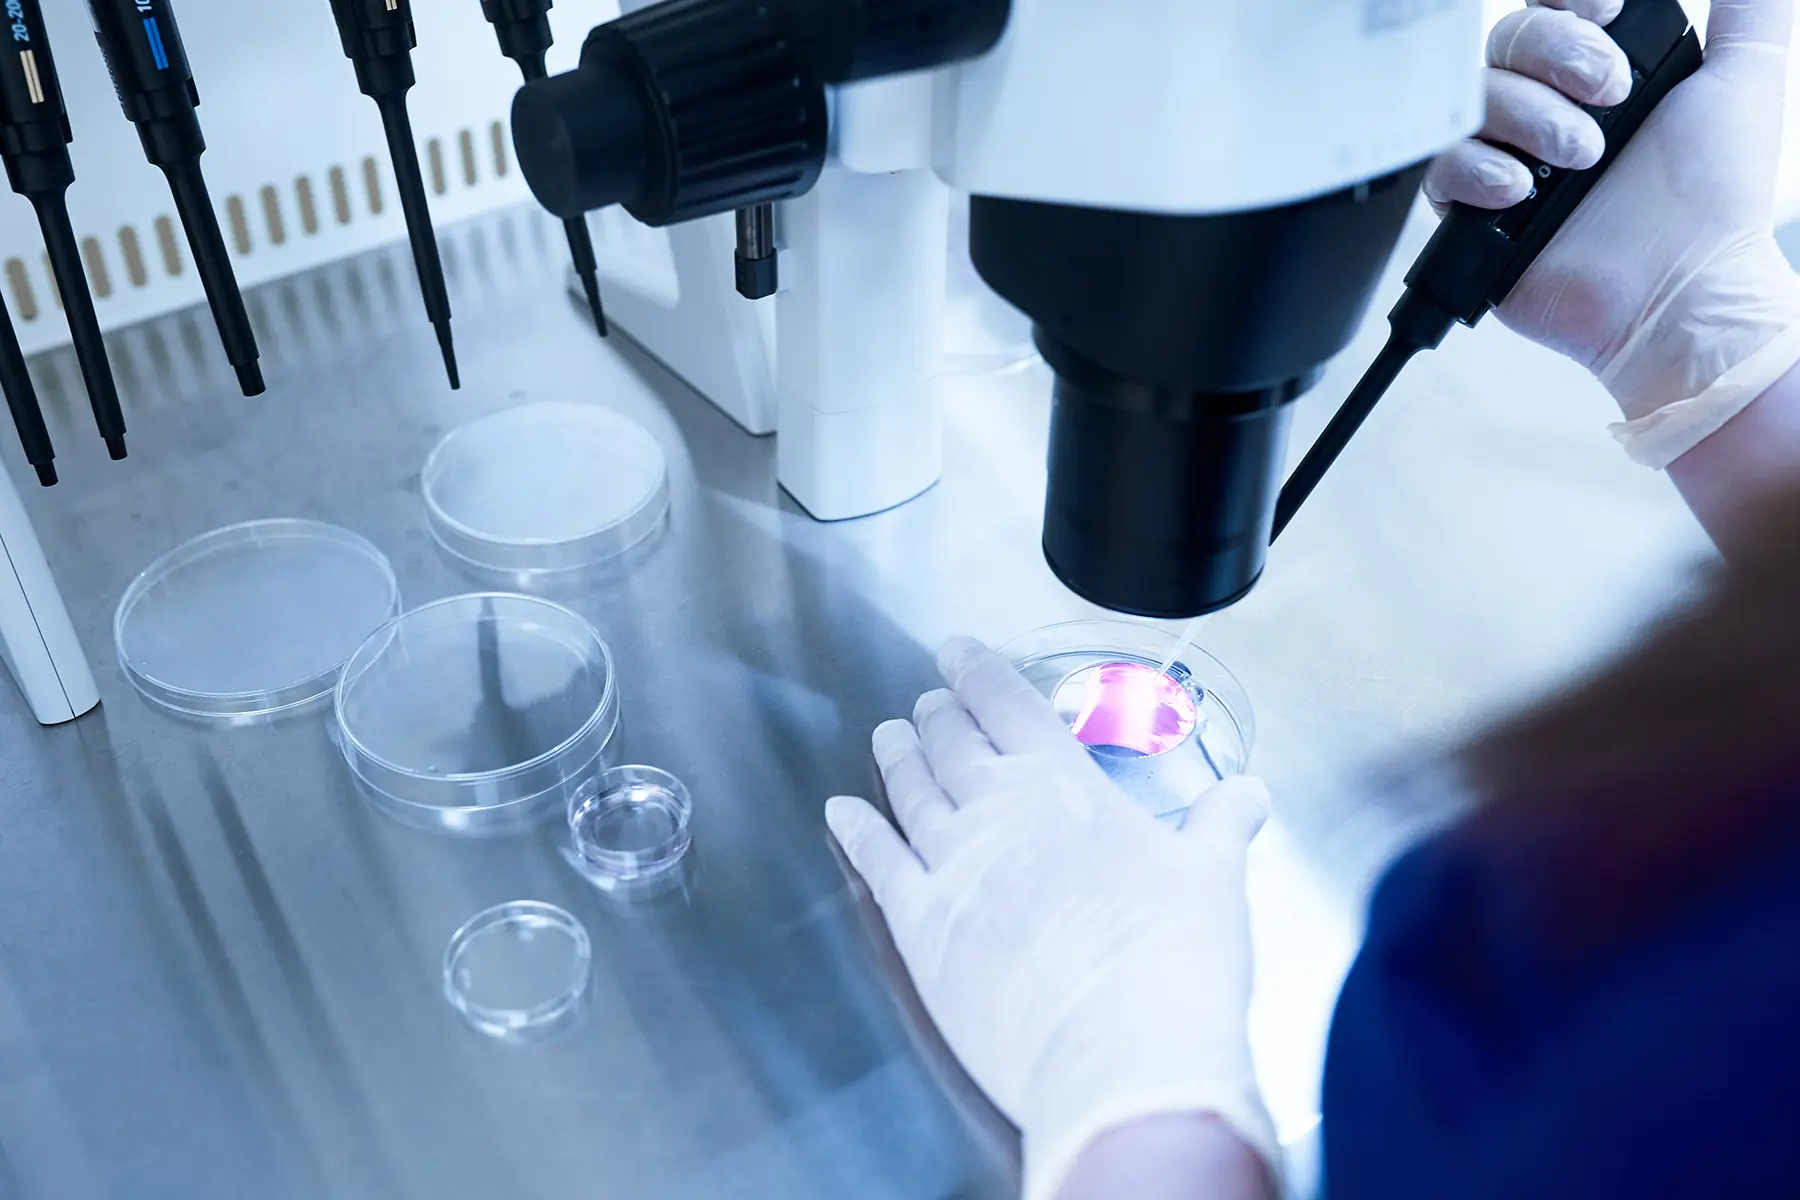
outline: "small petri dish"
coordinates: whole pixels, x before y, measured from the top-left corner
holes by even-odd
[[[617,412],[573,403],[538,403],[501,411],[457,428],[441,439],[422,469],[422,483],[428,527],[435,540],[450,555],[483,570],[525,575],[590,568],[620,555],[660,531],[669,507],[668,472],[661,447],[643,427]]]
[[[1160,628],[1124,621],[1095,620],[1060,624],[1024,634],[998,651],[1048,700],[1105,771],[1139,803],[1161,819],[1178,820],[1202,792],[1224,778],[1244,771],[1254,738],[1253,712],[1242,686],[1220,662],[1196,647],[1185,648],[1166,672],[1160,668],[1179,644],[1176,636]]]
[[[450,597],[411,611],[374,632],[346,663],[336,694],[337,741],[359,789],[375,807],[415,827],[474,834],[523,828],[554,812],[600,770],[619,726],[620,703],[610,651],[591,625],[576,613],[546,600],[503,592]]]
[[[581,1010],[591,972],[591,943],[585,928],[569,913],[554,905],[536,901],[516,901],[494,906],[474,916],[453,934],[445,951],[442,970],[445,996],[474,1030],[506,1041],[529,1041],[566,1027]]]
[[[151,702],[186,716],[219,719],[258,717],[296,708],[330,694],[346,661],[371,632],[395,616],[401,604],[396,578],[385,556],[367,540],[347,530],[310,520],[274,519],[237,524],[200,535],[156,559],[129,584],[116,609],[113,627],[117,657],[130,683]]]
[[[663,874],[679,864],[690,848],[691,800],[686,786],[671,773],[651,766],[628,765],[611,768],[583,785],[568,802],[567,818],[573,849],[587,867],[616,881],[636,881]]]

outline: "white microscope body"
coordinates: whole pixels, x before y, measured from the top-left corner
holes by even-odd
[[[746,301],[733,291],[730,215],[673,226],[666,233],[673,283],[645,271],[642,231],[618,208],[593,218],[608,305],[616,324],[752,434],[777,433],[778,481],[814,518],[834,520],[871,514],[907,501],[937,481],[941,455],[934,383],[942,353],[947,222],[951,192],[1144,211],[1205,215],[1266,208],[1329,193],[1419,162],[1474,130],[1480,118],[1481,5],[1475,0],[1171,0],[1013,0],[1005,33],[988,55],[956,66],[834,88],[828,164],[811,193],[776,206],[782,282],[774,302]]]

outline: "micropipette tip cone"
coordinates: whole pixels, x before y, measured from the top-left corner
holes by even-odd
[[[110,458],[115,461],[122,460],[128,456],[124,436],[120,434],[105,437],[105,442]]]
[[[592,271],[581,273],[581,280],[591,314],[598,334],[603,338],[609,337],[609,328],[599,291],[597,276]]]
[[[433,322],[436,331],[450,385],[453,390],[460,389],[460,378],[454,351],[450,324],[447,319],[440,322]]]
[[[243,396],[250,397],[260,395],[267,389],[257,361],[235,364],[235,369]]]
[[[55,486],[59,480],[53,464],[49,462],[33,463],[40,486],[47,487]]]

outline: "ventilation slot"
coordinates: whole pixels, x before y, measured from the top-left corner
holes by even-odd
[[[248,255],[252,249],[249,225],[244,204],[240,196],[234,194],[228,197],[226,205],[227,217],[235,249],[239,255]]]
[[[346,174],[341,166],[333,166],[328,173],[328,183],[331,194],[334,217],[339,225],[348,225],[352,218],[352,213]]]
[[[173,221],[167,215],[157,218],[154,224],[156,237],[162,257],[165,270],[170,277],[179,277],[183,272],[184,267],[179,244],[176,238]]]
[[[476,186],[478,179],[473,133],[465,128],[458,136],[458,146],[464,184],[469,187]]]
[[[447,186],[443,150],[441,141],[435,137],[428,140],[427,148],[431,187],[434,194],[441,196],[447,192]]]
[[[319,231],[320,223],[311,180],[306,176],[299,176],[294,183],[301,227],[304,233],[309,236],[315,235]]]
[[[121,252],[128,278],[133,287],[141,288],[147,285],[149,278],[138,234],[134,227],[128,225],[121,228],[118,234]]]
[[[40,310],[25,264],[19,258],[13,257],[6,260],[4,269],[14,309],[20,320],[33,321],[38,317]]]
[[[373,157],[366,157],[362,163],[362,170],[369,208],[372,215],[380,215],[383,210],[383,198],[378,164]]]
[[[272,186],[266,185],[260,189],[260,198],[271,245],[283,245],[287,238],[284,219],[280,207],[278,191]]]
[[[94,295],[101,299],[109,298],[113,290],[112,281],[105,261],[103,248],[97,238],[91,237],[82,238],[81,245],[82,256]]]

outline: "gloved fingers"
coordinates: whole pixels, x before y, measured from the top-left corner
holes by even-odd
[[[999,758],[999,753],[960,699],[951,691],[940,689],[921,696],[915,708],[914,721],[924,757],[932,774],[954,806],[966,806],[980,800],[984,781],[992,777],[987,768]]]
[[[1503,209],[1524,201],[1535,183],[1530,170],[1514,155],[1476,140],[1468,140],[1438,156],[1429,169],[1424,182],[1424,194],[1441,215],[1451,203],[1459,202],[1486,209]]]
[[[1002,754],[1036,754],[1067,757],[1071,761],[1088,761],[1067,727],[1044,698],[998,655],[975,639],[960,636],[947,641],[938,654],[938,665],[944,678],[994,746]]]
[[[1527,0],[1528,6],[1567,11],[1602,26],[1607,25],[1619,15],[1623,8],[1624,0]]]
[[[916,855],[928,868],[938,864],[945,849],[943,843],[946,820],[956,812],[954,804],[930,769],[917,731],[911,723],[897,720],[884,723],[875,730],[872,740],[873,751],[886,788],[887,798],[900,828]]]
[[[828,799],[825,812],[827,824],[852,866],[865,882],[877,903],[888,916],[891,925],[896,915],[926,880],[925,869],[913,852],[889,823],[866,801],[856,797],[839,796]]]
[[[1576,103],[1609,106],[1623,102],[1630,95],[1631,67],[1626,55],[1598,24],[1565,10],[1537,7],[1511,12],[1494,26],[1487,43],[1487,65],[1545,83]]]
[[[1487,115],[1479,136],[1485,141],[1517,149],[1554,167],[1585,169],[1597,164],[1605,150],[1605,138],[1594,118],[1551,86],[1515,73],[1489,68],[1486,73]]]
[[[1226,779],[1204,792],[1196,801],[1185,817],[1180,833],[1180,837],[1203,843],[1220,852],[1241,857],[1266,821],[1271,803],[1268,788],[1261,779],[1247,776],[1234,776]]]

